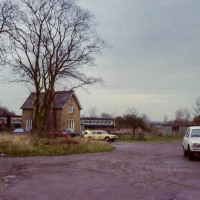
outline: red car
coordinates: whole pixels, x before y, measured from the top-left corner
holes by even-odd
[[[54,130],[50,132],[52,133],[48,134],[52,137],[59,137],[66,138],[70,138],[72,137],[68,134],[63,132],[63,131],[58,130]]]

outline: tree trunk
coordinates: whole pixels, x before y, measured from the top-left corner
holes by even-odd
[[[132,128],[132,141],[135,137],[135,128]]]
[[[41,99],[41,93],[40,95],[36,94],[35,105],[34,122],[34,128],[33,132],[38,135],[40,136],[44,136],[46,134],[50,132],[51,127],[48,127],[49,117],[51,113],[52,108],[53,110],[53,104],[52,106],[54,95],[54,91],[53,89],[51,90],[46,90],[43,95],[43,99],[42,97]],[[38,102],[40,101],[40,98],[42,101],[43,102]]]

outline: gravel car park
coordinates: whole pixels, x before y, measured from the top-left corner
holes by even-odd
[[[41,200],[60,200],[115,200],[199,200],[200,192],[200,187],[199,183],[200,175],[200,162],[199,157],[195,158],[193,162],[189,162],[183,155],[182,150],[182,142],[160,143],[137,142],[131,143],[124,143],[116,142],[111,144],[117,148],[114,151],[101,153],[83,154],[64,156],[53,156],[8,158],[4,157],[0,157],[0,200],[32,200],[36,199]]]

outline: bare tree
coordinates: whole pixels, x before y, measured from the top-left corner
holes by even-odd
[[[6,54],[7,50],[10,46],[8,42],[9,32],[14,28],[13,24],[13,20],[16,20],[19,12],[18,7],[16,4],[14,4],[9,0],[5,1],[2,1],[0,4],[0,64],[5,64],[6,58]]]
[[[195,102],[194,106],[193,107],[193,115],[194,113],[193,124],[195,125],[199,125],[200,123],[200,97],[198,97]]]
[[[144,130],[147,130],[146,121],[147,117],[146,115],[140,116],[139,115],[136,109],[134,108],[130,108],[132,109],[128,109],[125,113],[124,118],[123,116],[124,120],[124,125],[125,123],[127,127],[128,126],[132,128],[132,140],[135,136],[135,130],[140,127],[141,128]],[[142,137],[145,135],[141,135]]]
[[[16,115],[13,111],[9,111],[8,108],[5,107],[0,105],[0,115],[5,115],[3,116],[8,115]]]
[[[21,9],[18,16],[18,20],[13,21],[14,26],[9,33],[12,43],[12,50],[9,52],[11,57],[9,64],[17,75],[18,81],[24,81],[31,84],[34,88],[35,94],[34,107],[35,105],[35,114],[33,122],[33,128],[35,132],[40,133],[44,131],[47,124],[54,96],[54,92],[56,85],[64,81],[68,85],[64,88],[70,90],[76,88],[97,83],[102,80],[95,77],[88,76],[84,71],[85,66],[94,66],[94,55],[100,52],[101,48],[104,46],[104,42],[100,39],[95,31],[92,19],[94,18],[89,12],[81,8],[77,5],[75,0],[18,0]],[[42,92],[44,98],[40,98]]]
[[[169,118],[167,117],[169,116],[165,115],[164,115],[163,119],[164,117],[163,122],[166,123],[167,123]]]
[[[116,118],[115,116],[115,121],[117,130],[119,130],[124,127],[124,118],[121,116],[117,116]]]
[[[194,115],[197,116],[195,117],[200,116],[200,97],[198,97],[195,102],[195,105],[193,107]]]
[[[190,119],[190,113],[188,109],[179,108],[175,113],[175,121],[173,122],[178,123],[187,123]]]
[[[92,117],[97,117],[98,116],[97,111],[97,107],[91,107],[88,112],[89,112],[89,116]]]
[[[112,114],[107,113],[103,112],[104,113],[101,113],[100,117],[103,118],[112,118],[113,117]]]

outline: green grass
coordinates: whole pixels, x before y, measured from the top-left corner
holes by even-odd
[[[125,135],[120,135],[119,140],[117,141],[122,142],[173,142],[182,141],[183,136],[175,137],[162,136],[150,135],[145,135],[144,138],[142,138],[138,136],[135,136],[133,139],[132,136],[129,134],[123,134]]]
[[[114,149],[114,147],[113,146],[102,141],[91,141],[84,139],[78,138],[74,139],[58,138],[40,138],[24,135],[14,135],[5,133],[1,133],[0,136],[0,154],[4,154],[7,156],[46,156],[61,155],[65,155],[83,153],[88,153],[101,152],[110,151]]]
[[[182,141],[183,137],[162,137],[158,136],[156,137],[148,137],[147,136],[146,141],[151,142],[175,142]]]

